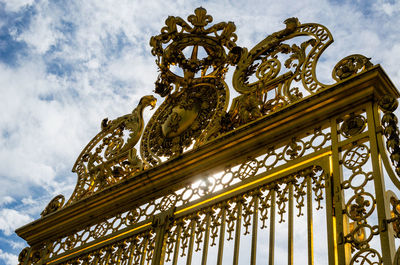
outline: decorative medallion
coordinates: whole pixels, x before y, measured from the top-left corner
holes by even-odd
[[[344,137],[349,138],[356,135],[360,133],[365,130],[366,125],[366,121],[364,117],[360,115],[351,114],[346,117],[342,124],[340,128],[340,132]]]
[[[332,78],[336,80],[336,81],[340,81],[356,74],[360,71],[368,69],[372,67],[373,65],[370,61],[371,58],[368,58],[362,55],[358,54],[354,54],[346,57],[339,61],[335,66],[332,72]]]

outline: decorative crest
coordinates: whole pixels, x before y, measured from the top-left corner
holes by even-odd
[[[225,112],[228,101],[228,88],[223,80],[229,64],[235,64],[236,42],[237,37],[234,32],[236,28],[233,22],[222,22],[207,28],[205,27],[214,19],[208,14],[205,9],[200,7],[195,10],[195,14],[189,16],[188,20],[192,26],[179,17],[168,17],[166,21],[166,27],[162,28],[161,34],[151,38],[152,54],[157,56],[157,63],[161,72],[155,84],[155,92],[163,97],[168,96],[149,122],[143,136],[141,144],[141,155],[150,165],[155,165],[161,162],[163,157],[167,159],[178,156],[187,148],[193,145],[197,145],[206,139],[211,130]],[[184,75],[179,75],[178,71],[172,72],[175,66],[181,69]],[[199,58],[202,49],[205,57]],[[189,54],[185,53],[189,49]]]

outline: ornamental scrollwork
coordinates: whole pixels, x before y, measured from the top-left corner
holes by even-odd
[[[325,86],[317,81],[314,68],[320,54],[333,40],[331,35],[325,27],[317,24],[301,24],[297,18],[290,18],[285,21],[286,28],[268,36],[249,51],[245,48],[239,48],[239,58],[236,69],[233,75],[232,83],[235,90],[242,94],[234,99],[230,110],[221,118],[220,125],[220,132],[227,132],[251,121],[267,115],[276,111],[302,98],[303,94],[301,87],[303,87],[310,93],[314,93]],[[311,38],[300,44],[288,44],[284,42],[290,39],[294,39],[299,36],[309,36]],[[294,87],[291,83],[298,83],[302,83]],[[283,66],[287,71],[282,70]]]
[[[314,23],[301,24],[296,17],[285,20],[285,28],[268,36],[251,49],[236,46],[235,24],[223,22],[209,26],[213,19],[203,8],[197,8],[194,15],[188,16],[188,22],[179,17],[168,17],[160,34],[151,38],[152,54],[157,57],[157,64],[160,70],[155,92],[167,98],[151,119],[144,133],[141,145],[141,155],[152,167],[166,160],[177,157],[185,151],[202,144],[250,122],[275,112],[303,98],[303,94],[314,94],[321,90],[330,86],[319,82],[316,77],[316,64],[323,51],[333,42],[333,37],[326,27]],[[342,60],[333,71],[338,75],[352,76],[365,68],[373,66],[363,55],[351,55]],[[236,66],[232,81],[233,88],[241,94],[232,100],[231,108],[227,111],[229,89],[224,80],[228,65]],[[299,37],[308,38],[300,43],[294,43]],[[199,58],[200,50],[204,50],[203,58]]]
[[[110,121],[106,118],[101,123],[101,130],[88,144],[83,150],[77,160],[72,170],[78,174],[78,182],[74,191],[66,205],[92,194],[124,179],[134,175],[146,167],[145,163],[137,156],[135,146],[141,136],[144,127],[143,112],[147,106],[155,107],[156,101],[154,96],[151,95],[142,97],[138,105],[131,113]]]
[[[350,262],[350,265],[358,265],[356,264],[363,265],[378,265],[383,264],[382,258],[379,252],[378,253],[375,249],[367,248],[368,249],[364,249],[353,256]]]
[[[42,211],[41,216],[43,217],[60,209],[64,205],[65,199],[63,195],[58,195],[52,199],[48,204],[44,210]]]

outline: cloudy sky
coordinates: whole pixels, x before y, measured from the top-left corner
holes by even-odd
[[[55,1],[37,0],[0,0],[0,236],[0,264],[16,264],[19,251],[25,246],[25,242],[13,233],[16,228],[40,217],[40,212],[55,195],[62,193],[68,199],[76,182],[76,176],[71,171],[74,162],[82,149],[99,130],[101,120],[105,117],[114,118],[130,112],[137,105],[139,97],[152,93],[157,74],[154,59],[150,54],[149,38],[158,33],[168,15],[173,15],[185,18],[198,6],[203,6],[214,18],[214,22],[234,21],[237,27],[238,45],[250,48],[267,35],[284,27],[282,23],[286,18],[296,16],[302,23],[315,22],[327,26],[333,34],[335,41],[321,59],[318,75],[329,80],[331,70],[338,60],[350,54],[360,53],[372,58],[373,64],[381,64],[396,86],[400,88],[400,1],[388,0],[329,1],[325,0],[282,1],[271,0],[255,1],[184,1],[84,0]]]

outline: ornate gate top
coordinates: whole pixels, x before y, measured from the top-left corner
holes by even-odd
[[[201,7],[186,21],[178,17],[168,17],[160,34],[151,38],[150,42],[160,73],[155,85],[155,92],[165,98],[145,127],[143,112],[146,107],[156,107],[156,98],[152,95],[144,96],[131,113],[110,121],[106,118],[101,123],[101,130],[82,151],[73,168],[79,177],[76,188],[68,201],[61,195],[55,197],[41,214],[42,218],[15,231],[30,244],[19,256],[19,264],[188,264],[201,255],[201,264],[210,264],[208,257],[217,256],[211,264],[225,264],[224,248],[227,241],[233,240],[233,264],[241,264],[239,257],[250,256],[250,264],[257,264],[256,259],[266,257],[257,253],[260,229],[269,229],[268,264],[274,264],[274,249],[286,239],[288,264],[300,258],[293,250],[306,249],[308,264],[314,264],[314,251],[325,247],[314,246],[313,239],[327,237],[326,259],[330,265],[345,264],[400,264],[400,250],[395,251],[394,237],[400,238],[400,202],[394,193],[385,189],[383,164],[392,183],[400,190],[400,138],[395,111],[399,93],[379,65],[374,67],[366,57],[358,54],[347,56],[334,67],[332,76],[336,83],[328,85],[316,80],[316,67],[318,59],[333,39],[329,31],[320,24],[301,24],[296,17],[285,20],[285,28],[268,36],[251,49],[237,46],[234,22],[222,22],[211,26],[212,17]],[[240,94],[233,99],[228,111],[229,88],[224,79],[230,65],[234,67],[232,86]],[[298,226],[307,230],[307,245],[302,234],[300,241],[295,240]],[[251,246],[241,247],[241,238],[251,234]],[[275,224],[287,225],[287,229],[275,232]],[[326,225],[318,221],[314,222],[314,217],[326,221]],[[135,147],[140,141],[140,155]]]
[[[132,113],[110,121],[104,119],[101,124],[102,130],[92,139],[79,156],[73,168],[78,175],[78,182],[72,195],[65,205],[78,201],[123,180],[128,179],[144,170],[158,166],[164,162],[178,157],[184,152],[201,146],[217,138],[234,133],[240,127],[279,111],[309,96],[334,85],[326,85],[316,80],[316,63],[321,54],[334,39],[326,27],[313,23],[301,24],[296,17],[285,20],[285,28],[268,36],[250,50],[236,45],[237,36],[235,32],[236,28],[233,22],[221,22],[210,26],[213,19],[204,8],[199,7],[186,21],[179,17],[170,16],[166,20],[160,34],[151,38],[150,42],[160,73],[155,84],[155,92],[165,99],[153,115],[145,128],[142,113],[146,106],[155,106],[156,100],[153,96],[144,96]],[[372,66],[367,57],[355,53],[343,59],[334,67],[332,74],[333,79],[338,82],[350,77]],[[235,67],[232,83],[233,87],[240,95],[232,100],[231,108],[227,110],[229,99],[229,88],[225,81],[225,75],[230,65]],[[43,212],[42,217],[63,207],[64,198],[58,195]],[[139,157],[134,147],[141,137]]]

